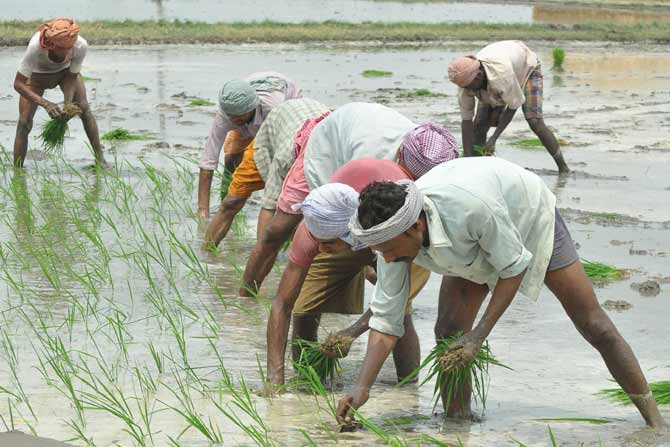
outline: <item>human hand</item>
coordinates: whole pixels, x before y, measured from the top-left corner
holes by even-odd
[[[326,340],[319,345],[320,351],[327,357],[333,359],[346,357],[348,354],[354,339],[346,329],[327,336]]]
[[[48,101],[45,101],[45,103],[43,107],[51,118],[53,119],[57,119],[62,117],[63,116],[63,112],[60,107],[56,104],[52,102]]]
[[[458,362],[451,367],[461,368],[464,367],[473,361],[481,349],[483,343],[483,339],[477,336],[477,334],[472,331],[463,335],[449,346],[448,351],[449,354],[458,354]]]
[[[492,138],[490,138],[486,143],[484,147],[484,155],[489,156],[494,154],[495,153],[496,139]]]
[[[357,386],[351,394],[346,395],[339,401],[336,413],[337,422],[346,432],[346,427],[353,427],[356,423],[354,419],[354,410],[356,410],[366,403],[369,398],[369,390],[364,387]]]

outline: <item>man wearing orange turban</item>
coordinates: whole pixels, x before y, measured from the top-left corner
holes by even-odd
[[[80,27],[71,19],[59,18],[41,25],[30,41],[14,81],[14,88],[20,94],[19,107],[19,117],[14,145],[14,164],[19,167],[23,166],[27,150],[28,136],[32,128],[34,115],[38,106],[44,108],[52,119],[63,117],[63,111],[59,106],[43,98],[44,90],[60,87],[64,95],[64,104],[75,103],[81,110],[80,117],[96,158],[96,163],[105,164],[97,124],[88,104],[85,87],[80,75],[81,66],[87,50],[87,41],[78,35]]]
[[[459,104],[462,122],[462,133],[464,154],[471,157],[475,146],[483,147],[486,153],[493,153],[497,139],[513,119],[517,109],[521,108],[530,128],[538,137],[554,160],[561,174],[570,171],[564,160],[558,140],[544,122],[542,109],[543,97],[543,80],[539,57],[521,41],[501,41],[486,46],[475,56],[465,56],[454,59],[449,65],[448,70],[449,79],[459,87]],[[496,128],[492,136],[488,137],[490,127]]]

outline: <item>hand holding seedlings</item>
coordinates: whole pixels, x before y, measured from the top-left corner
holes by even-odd
[[[63,112],[60,107],[56,104],[52,102],[48,101],[45,100],[45,105],[44,103],[43,107],[50,117],[50,118],[54,119],[58,119],[62,117],[63,113]]]
[[[319,350],[327,357],[332,359],[339,358],[343,358],[347,356],[353,342],[354,338],[337,333],[335,334],[331,334],[327,336],[326,340],[319,345]]]
[[[452,369],[462,368],[471,363],[477,356],[482,347],[483,341],[474,335],[473,332],[468,332],[449,345],[448,351],[441,359],[442,366],[445,371]]]

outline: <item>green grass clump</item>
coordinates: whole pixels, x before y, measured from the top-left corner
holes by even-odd
[[[415,89],[417,90],[403,92],[398,96],[408,98],[417,97],[424,97],[433,96],[434,94],[431,90],[427,89]]]
[[[393,72],[381,70],[376,70],[372,69],[374,70],[366,70],[361,73],[362,76],[367,78],[388,77],[392,76]]]
[[[649,382],[650,389],[656,401],[660,405],[670,405],[670,381]],[[609,399],[616,403],[623,405],[631,405],[632,402],[624,390],[620,388],[603,389],[597,394]]]
[[[132,134],[127,130],[123,128],[118,128],[104,134],[101,138],[104,140],[117,141],[127,141],[148,140],[152,140],[156,138],[148,135]]]
[[[442,340],[438,342],[431,352],[416,370],[400,383],[403,384],[414,378],[420,370],[431,364],[428,374],[421,384],[421,386],[436,376],[436,381],[434,391],[435,407],[445,394],[443,402],[445,412],[455,400],[464,402],[467,396],[466,389],[471,388],[475,398],[485,407],[489,378],[488,370],[490,365],[500,366],[511,369],[497,360],[491,352],[488,342],[485,342],[473,361],[463,366],[463,350],[448,351],[451,344],[460,339],[462,334],[458,334]]]
[[[588,277],[593,280],[600,281],[608,281],[620,279],[624,276],[624,270],[615,268],[603,263],[590,261],[582,259],[581,262]]]
[[[564,61],[565,59],[565,50],[561,48],[554,48],[552,52],[553,64],[553,68],[558,70],[562,70]]]
[[[333,383],[336,374],[340,369],[339,358],[345,356],[353,340],[351,337],[335,336],[331,335],[322,343],[304,340],[297,340],[295,343],[301,348],[301,354],[297,364],[304,367],[312,367],[322,382],[328,379]],[[298,368],[299,376],[302,369]],[[330,357],[327,353],[331,353]]]
[[[195,98],[190,101],[189,105],[192,106],[209,106],[214,105],[214,103],[206,99],[200,98]]]
[[[63,116],[58,118],[51,119],[44,124],[39,135],[44,150],[48,152],[53,151],[59,151],[63,150],[65,137],[69,131],[68,120],[81,114],[81,109],[75,104],[66,104],[63,109]]]
[[[535,149],[544,148],[544,146],[542,142],[537,138],[528,138],[530,139],[525,139],[519,140],[512,142],[512,145],[522,148],[529,149]]]

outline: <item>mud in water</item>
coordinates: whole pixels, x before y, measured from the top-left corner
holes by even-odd
[[[83,73],[101,80],[87,91],[102,133],[122,126],[134,134],[156,135],[156,141],[130,141],[108,146],[108,160],[120,168],[104,176],[84,168],[93,161],[81,124],[75,119],[64,152],[65,159],[27,160],[25,177],[15,176],[6,158],[2,161],[0,239],[4,261],[0,266],[0,328],[8,334],[18,353],[17,374],[35,412],[36,420],[24,404],[12,398],[15,427],[28,432],[28,422],[43,436],[64,441],[75,436],[69,423],[77,418],[70,400],[40,373],[38,357],[47,358],[30,322],[41,335],[39,315],[49,336],[60,339],[68,352],[85,352],[106,362],[118,375],[117,384],[133,403],[145,401],[134,367],[147,368],[159,386],[145,398],[156,409],[151,423],[156,445],[165,445],[187,427],[184,418],[161,403],[180,407],[177,380],[189,381],[171,323],[156,310],[161,304],[133,255],[153,250],[139,229],[156,238],[166,257],[157,252],[148,261],[170,313],[183,320],[171,322],[183,330],[188,361],[211,393],[204,398],[191,377],[191,395],[197,412],[217,424],[228,445],[252,445],[252,441],[217,409],[210,397],[229,403],[219,359],[239,388],[241,376],[252,387],[262,387],[257,362],[265,366],[265,324],[279,273],[275,270],[257,301],[237,298],[239,272],[252,246],[258,208],[252,205],[217,254],[200,251],[204,228],[193,219],[197,190],[197,162],[211,123],[210,109],[188,108],[180,94],[216,101],[222,79],[267,69],[282,71],[298,82],[305,94],[332,106],[385,94],[389,104],[418,122],[435,121],[447,125],[461,140],[456,90],[446,79],[446,66],[454,56],[476,52],[476,45],[421,48],[309,45],[241,45],[102,48],[90,48]],[[670,153],[663,151],[636,152],[635,145],[651,147],[669,139],[657,119],[670,111],[670,58],[665,48],[651,48],[566,44],[565,72],[551,71],[551,45],[532,44],[544,61],[546,123],[571,144],[563,149],[568,164],[579,173],[560,177],[546,152],[514,148],[513,141],[534,137],[520,113],[499,140],[496,155],[535,170],[553,191],[582,257],[631,271],[631,278],[597,288],[599,302],[625,300],[634,307],[609,315],[635,351],[649,380],[666,380],[670,371],[670,345],[648,341],[670,339],[667,277],[670,228],[670,186],[667,175]],[[398,387],[392,360],[387,361],[362,413],[377,425],[391,418],[412,421],[390,432],[409,438],[425,433],[455,445],[459,439],[467,446],[511,445],[511,437],[529,445],[548,445],[547,424],[539,418],[607,418],[615,422],[599,426],[574,422],[550,424],[560,445],[652,446],[670,443],[667,434],[649,434],[634,408],[613,405],[594,394],[611,386],[611,376],[593,348],[581,338],[555,298],[545,289],[536,303],[517,296],[488,339],[497,359],[514,369],[491,368],[491,388],[481,423],[466,423],[433,416],[433,383]],[[318,445],[363,445],[377,442],[373,432],[334,433],[336,425],[324,401],[291,391],[271,400],[252,398],[278,445],[303,445],[303,428]],[[424,357],[432,348],[440,278],[435,274],[414,302],[413,317]],[[85,411],[86,432],[98,446],[132,445],[123,423],[105,412]],[[367,347],[364,337],[355,341],[341,366],[345,392],[353,384]],[[100,235],[111,259],[106,282],[92,276],[105,259],[88,230]],[[0,70],[15,73],[23,48],[0,51]],[[325,315],[320,334],[335,333],[357,317]],[[631,285],[653,279],[661,284],[655,299],[643,298]],[[1,351],[0,385],[16,394],[17,384]],[[182,435],[181,445],[208,446],[210,441],[193,428]],[[203,276],[177,247],[177,240],[185,243],[208,270]],[[10,125],[0,128],[0,141],[9,157],[15,129]],[[18,98],[0,102],[0,112],[9,120],[17,114]],[[427,89],[438,95],[407,98],[391,89]],[[393,72],[389,78],[366,79],[359,74],[368,68]],[[161,354],[167,370],[159,373],[149,349],[149,343]],[[9,416],[8,399],[0,399],[0,415]],[[39,263],[41,253],[52,253],[56,262]],[[40,109],[35,117],[36,130],[47,118]],[[95,359],[73,355],[97,371]],[[63,95],[50,90],[46,98],[60,102]],[[53,264],[62,275],[48,280]],[[650,255],[631,255],[630,250],[646,250]],[[281,254],[278,269],[284,266],[287,254]],[[8,278],[23,282],[13,289]],[[39,147],[31,136],[31,149]]]
[[[632,283],[631,286],[632,289],[637,291],[641,295],[647,297],[655,297],[661,293],[661,289],[659,283],[652,280],[648,280],[640,283]]]

